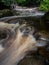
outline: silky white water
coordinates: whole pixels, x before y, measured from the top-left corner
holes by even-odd
[[[0,65],[17,65],[20,60],[24,58],[27,53],[31,50],[34,49],[36,42],[36,41],[32,34],[28,33],[25,35],[24,31],[25,33],[25,28],[23,31],[22,29],[22,33],[20,29],[21,27],[24,28],[22,27],[24,26],[20,26],[20,28],[19,27],[15,33],[15,37],[14,35],[13,37],[14,34],[12,35],[10,32],[11,36],[13,36],[11,39],[10,35],[9,38],[5,43],[7,44],[7,47],[4,47],[2,48],[1,52],[2,50],[2,54],[0,56]],[[3,50],[3,48],[5,48],[5,50]],[[29,32],[30,32],[30,31],[29,30]],[[8,47],[8,45],[9,45],[9,46]]]

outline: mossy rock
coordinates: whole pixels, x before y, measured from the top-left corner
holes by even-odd
[[[3,12],[2,16],[12,16],[14,14],[9,10],[8,9],[6,10],[1,11]]]
[[[3,17],[11,16],[18,15],[20,14],[14,10],[6,9],[2,10],[0,10],[0,18]]]

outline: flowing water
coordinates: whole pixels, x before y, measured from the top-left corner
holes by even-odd
[[[17,30],[15,32],[13,32],[14,30],[12,29],[12,31],[10,30],[10,28],[8,28],[8,31],[10,31],[8,32],[9,35],[8,39],[6,39],[6,41],[4,40],[1,42],[6,45],[3,46],[2,50],[0,51],[0,65],[17,65],[20,60],[23,59],[23,58],[29,51],[33,50],[35,48],[36,41],[33,35],[31,33],[33,33],[34,31],[30,31],[31,29],[29,27],[26,29],[25,26],[21,26],[19,28],[17,28]],[[3,28],[2,29],[6,29],[7,30],[7,26],[5,26],[5,27],[3,26]],[[23,27],[24,27],[24,30]],[[9,32],[11,32],[9,33]],[[1,48],[1,46],[0,47]],[[4,50],[3,49],[4,48]],[[4,42],[3,41],[4,41]],[[2,52],[1,52],[2,51]]]
[[[39,40],[41,41],[38,40],[38,41],[35,39],[39,37],[37,37],[38,35],[37,33],[34,37],[34,35],[36,32],[35,33],[35,28],[28,26],[25,24],[19,25],[21,24],[12,24],[4,23],[0,23],[0,32],[4,32],[4,34],[1,33],[0,35],[5,35],[5,31],[7,35],[5,37],[3,36],[4,37],[0,36],[2,39],[0,39],[0,65],[17,65],[21,59],[22,60],[29,52],[30,51],[37,51],[37,47],[40,46],[45,46],[46,45],[45,41],[41,40],[43,41]],[[36,37],[36,35],[37,35],[37,36]],[[37,43],[38,43],[38,44],[37,45]],[[40,43],[40,44],[39,45],[39,43]],[[44,44],[43,45],[43,43],[44,43]]]

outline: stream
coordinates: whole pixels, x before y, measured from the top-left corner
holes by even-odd
[[[45,13],[43,12],[36,12],[34,13],[24,14],[24,15],[12,16],[0,18],[0,21],[6,21],[14,19],[25,18],[29,18],[30,17],[35,18],[33,17],[38,18],[39,18],[43,16],[44,16]]]
[[[17,10],[20,14],[16,16],[17,15],[5,17],[0,18],[0,37],[2,38],[0,41],[0,49],[1,47],[0,52],[0,65],[49,65],[49,46],[48,42],[49,44],[49,39],[45,37],[45,34],[44,36],[40,34],[38,30],[36,29],[41,27],[40,26],[39,24],[38,24],[41,19],[45,14],[45,12],[40,11],[36,11],[35,12],[36,8],[34,8],[33,12],[32,9],[28,10],[30,9],[16,9],[16,12]],[[2,31],[5,33],[1,33]],[[5,34],[6,31],[6,36]],[[27,11],[29,10],[29,12]]]

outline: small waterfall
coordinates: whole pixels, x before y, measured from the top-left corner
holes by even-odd
[[[24,29],[24,30],[22,29],[22,31],[21,31],[21,28],[23,28],[24,26],[21,26],[17,29],[17,31],[15,32],[15,40],[14,37],[12,37],[12,39],[8,39],[9,43],[8,43],[10,46],[8,48],[5,48],[4,52],[2,53],[2,55],[0,56],[0,65],[17,65],[20,60],[23,59],[25,55],[28,53],[28,51],[32,50],[35,47],[36,41],[35,38],[32,36],[32,34],[29,33],[30,31],[29,30],[27,35],[25,33],[26,32],[26,29]],[[7,44],[7,41],[5,42]],[[13,36],[10,32],[11,35]],[[12,40],[13,38],[14,40]],[[9,37],[10,38],[10,36]],[[11,42],[11,41],[13,41]],[[28,29],[29,29],[29,28]],[[11,45],[10,45],[11,44]]]
[[[7,25],[3,25],[3,27],[1,26],[0,28],[5,29],[9,31],[9,38],[5,40],[7,41],[4,40],[3,43],[6,44],[6,47],[3,46],[4,50],[3,51],[0,55],[0,65],[17,65],[19,62],[21,60],[25,57],[28,52],[35,49],[36,47],[36,44],[37,42],[34,36],[33,35],[34,31],[33,27],[32,30],[30,27],[26,27],[28,26],[21,24],[23,25],[15,26],[16,24],[13,25],[12,23],[10,28],[9,26],[8,28],[9,24],[8,25],[5,23]],[[4,26],[5,26],[5,27],[4,28]],[[14,27],[14,28],[13,29],[13,27]],[[16,28],[16,29],[15,30],[15,28]],[[8,34],[8,33],[7,32],[7,34]],[[38,49],[36,49],[36,50],[37,50]]]

